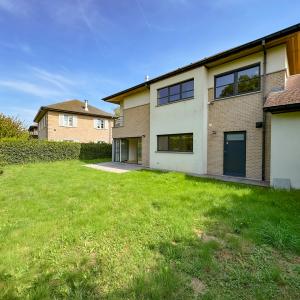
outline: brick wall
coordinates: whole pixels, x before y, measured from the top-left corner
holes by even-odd
[[[224,132],[233,131],[246,131],[246,177],[260,180],[262,176],[262,129],[255,126],[257,122],[263,121],[263,106],[261,92],[258,92],[214,101],[208,108],[208,135],[207,174],[223,175],[223,158],[224,136]],[[283,87],[285,78],[285,71],[281,71],[274,73],[268,74],[266,80],[266,94],[274,87]],[[269,179],[270,169],[270,119],[268,115],[267,119],[266,130],[266,179]],[[208,92],[209,101],[213,100],[213,90],[211,87]]]
[[[124,122],[124,127],[113,128],[112,131],[113,138],[142,137],[142,162],[144,166],[149,166],[149,150],[150,146],[149,145],[150,123],[150,104],[142,105],[136,107],[125,109],[123,110]]]
[[[102,141],[109,143],[111,143],[111,130],[113,123],[112,119],[108,119],[109,125],[108,129],[94,129],[94,118],[96,117],[91,116],[81,115],[77,115],[77,127],[63,127],[59,125],[59,112],[48,111],[48,140],[58,141],[67,140],[75,140],[84,143]]]

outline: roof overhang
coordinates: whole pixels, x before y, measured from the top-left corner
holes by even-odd
[[[274,106],[266,107],[264,109],[265,112],[271,112],[272,114],[276,114],[290,112],[300,111],[300,103],[293,103],[295,104],[290,104]]]
[[[79,112],[68,110],[63,110],[59,109],[51,108],[44,106],[42,106],[39,110],[34,119],[34,122],[38,123],[42,118],[45,114],[46,112],[51,111],[65,113],[70,114],[83,115],[95,117],[100,117],[109,119],[113,119],[116,117],[112,116],[109,116],[97,114],[94,114],[86,112]]]
[[[252,54],[262,51],[262,45],[264,42],[265,47],[270,48],[282,44],[287,43],[290,39],[294,38],[294,34],[300,31],[300,23],[297,24],[282,30],[247,43],[225,51],[221,52],[217,54],[180,68],[159,76],[148,81],[139,84],[127,89],[103,98],[102,100],[109,102],[116,103],[120,102],[123,97],[129,95],[129,93],[137,93],[140,89],[148,87],[151,84],[173,76],[193,69],[197,67],[204,66],[209,68]],[[293,51],[299,51],[300,47],[296,49],[293,48]],[[299,34],[298,37],[297,41],[300,41]],[[300,63],[298,67],[300,68]]]

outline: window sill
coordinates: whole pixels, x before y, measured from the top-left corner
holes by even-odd
[[[255,91],[247,93],[239,94],[231,96],[219,98],[215,98],[211,101],[213,102],[222,101],[222,100],[226,100],[239,97],[246,96],[254,94],[261,93],[261,90],[257,90],[259,91]]]
[[[177,103],[182,102],[189,101],[187,100],[192,100],[195,98],[193,97],[189,97],[191,98],[187,98],[171,102],[169,102],[165,104],[156,104],[155,107],[161,107]]]
[[[155,153],[165,153],[180,154],[194,154],[194,152],[190,152],[178,151],[155,151]]]
[[[78,128],[75,126],[68,126],[60,125],[60,127],[69,128]]]

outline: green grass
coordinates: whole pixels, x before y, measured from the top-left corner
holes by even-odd
[[[300,299],[300,191],[287,192],[189,177],[183,174],[140,171],[123,174],[107,173],[83,167],[80,161],[31,164],[5,167],[0,179],[0,295],[2,299],[195,299]]]

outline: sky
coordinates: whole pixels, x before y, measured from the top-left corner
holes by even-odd
[[[300,1],[224,0],[206,1],[202,0],[35,0],[0,0],[0,112],[19,117],[26,125],[30,125],[40,106],[72,99],[88,100],[90,104],[107,111],[112,112],[115,106],[100,100],[104,97],[142,82],[147,74],[151,78],[220,52],[282,29],[300,22]]]

